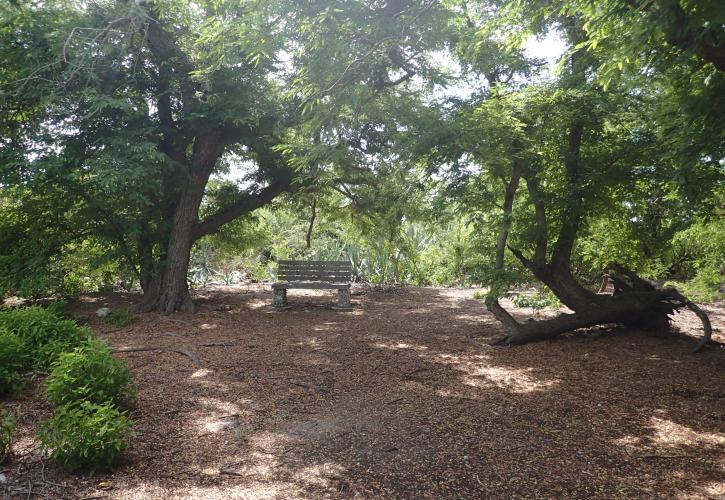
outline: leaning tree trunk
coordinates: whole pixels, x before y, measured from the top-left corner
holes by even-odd
[[[566,332],[602,324],[620,324],[637,327],[663,333],[669,330],[671,314],[682,308],[689,308],[701,319],[704,330],[704,337],[695,348],[696,352],[710,341],[712,330],[708,317],[703,311],[673,288],[657,289],[654,284],[641,278],[625,267],[615,264],[609,266],[609,278],[614,282],[614,295],[599,295],[583,287],[572,275],[570,267],[571,254],[582,215],[581,198],[574,196],[572,202],[563,212],[563,220],[550,260],[546,261],[547,240],[545,233],[537,239],[533,260],[526,258],[521,251],[509,246],[511,251],[535,277],[549,287],[558,298],[575,313],[563,314],[550,320],[519,322],[498,302],[499,291],[494,286],[486,299],[486,306],[493,315],[502,322],[507,332],[506,336],[496,343],[521,344],[537,340],[550,339]],[[527,168],[514,162],[513,176],[506,191],[503,222],[500,229],[496,259],[496,269],[503,270],[503,246],[508,238],[513,200],[518,184],[518,175],[525,178],[530,196],[534,202],[538,223],[546,230],[546,213],[541,204],[535,174]],[[581,130],[575,123],[571,131],[570,155],[567,166],[569,178],[572,185],[577,184],[578,154]]]
[[[696,314],[703,324],[704,336],[694,349],[695,353],[711,340],[712,329],[708,316],[696,305],[690,301],[674,288],[658,289],[652,284],[620,265],[612,264],[609,268],[609,277],[614,283],[616,292],[612,295],[595,295],[595,299],[574,308],[574,314],[562,314],[552,319],[520,323],[498,304],[489,310],[505,325],[508,334],[498,343],[515,344],[524,344],[532,341],[550,339],[566,332],[603,324],[618,324],[637,327],[663,334],[669,330],[669,316],[680,309],[687,308]],[[534,273],[535,276],[549,286],[548,274]],[[569,287],[581,286],[570,282]],[[524,259],[526,264],[531,262]]]
[[[566,332],[602,324],[622,324],[656,331],[661,334],[669,330],[671,314],[680,308],[689,308],[701,319],[705,334],[694,350],[699,350],[710,341],[712,330],[707,314],[673,288],[660,289],[624,267],[614,264],[609,266],[609,277],[614,283],[614,295],[599,295],[583,287],[572,275],[570,264],[572,252],[583,217],[584,183],[580,176],[580,151],[584,130],[582,122],[575,118],[571,124],[568,136],[568,149],[564,163],[570,195],[562,213],[561,223],[557,239],[547,263],[547,219],[536,176],[519,158],[520,144],[514,142],[512,150],[514,160],[511,178],[506,189],[503,207],[503,218],[498,239],[495,265],[498,272],[504,269],[504,251],[510,230],[514,197],[521,177],[525,179],[529,194],[534,205],[536,218],[541,232],[536,240],[536,249],[532,259],[526,258],[521,251],[509,246],[511,251],[535,277],[549,287],[564,304],[573,310],[574,314],[562,314],[550,320],[519,322],[498,302],[500,285],[493,285],[486,299],[486,306],[493,315],[502,322],[507,332],[506,336],[496,343],[521,344],[537,340],[550,339]]]

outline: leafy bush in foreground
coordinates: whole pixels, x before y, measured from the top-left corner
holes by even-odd
[[[27,346],[20,338],[9,332],[5,327],[0,327],[0,394],[5,394],[14,392],[20,387],[20,376],[22,372],[30,362],[30,358]]]
[[[71,350],[88,338],[92,337],[92,333],[87,328],[78,326],[74,321],[59,318],[52,311],[35,306],[25,308],[13,309],[0,313],[0,325],[21,339],[31,352],[35,367],[43,370],[48,368],[53,360],[59,353]]]
[[[17,414],[5,410],[0,418],[0,464],[4,461],[10,449],[16,428],[17,424]]]
[[[46,382],[46,392],[49,400],[56,406],[83,401],[99,404],[109,402],[119,406],[130,406],[135,398],[135,389],[132,376],[125,362],[112,357],[110,347],[106,344],[97,340],[89,340],[70,352],[60,354],[52,364],[52,370]]]
[[[50,458],[68,470],[83,469],[95,470],[106,469],[116,463],[127,446],[132,433],[131,425],[125,414],[109,403],[100,405],[87,402],[58,407],[54,416],[42,424],[39,434],[40,441],[45,449],[50,451]]]

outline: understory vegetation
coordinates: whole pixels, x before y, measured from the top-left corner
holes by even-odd
[[[114,358],[108,345],[96,339],[90,329],[77,325],[74,320],[57,316],[58,311],[68,312],[66,304],[55,302],[45,308],[37,306],[12,309],[0,309],[0,393],[6,397],[19,395],[27,387],[29,379],[49,373],[45,383],[45,394],[54,408],[54,415],[44,423],[39,431],[39,440],[55,462],[68,469],[100,470],[117,462],[132,435],[131,424],[125,411],[135,403],[135,388],[132,375],[123,361]],[[6,409],[0,419],[0,459],[9,452],[18,416]]]
[[[408,284],[422,286],[488,286],[496,273],[490,260],[483,256],[492,253],[496,243],[491,234],[475,233],[472,222],[465,223],[451,215],[449,220],[440,222],[400,220],[387,229],[374,215],[368,223],[380,234],[369,234],[355,217],[345,212],[343,200],[337,199],[340,205],[328,213],[318,209],[308,248],[306,240],[311,220],[299,211],[282,206],[261,210],[254,218],[233,222],[225,232],[203,239],[192,248],[188,279],[191,287],[201,287],[211,284],[232,284],[273,281],[278,260],[290,259],[333,260],[350,260],[356,282],[381,284]],[[576,274],[594,290],[600,286],[603,272],[609,262],[622,262],[642,276],[678,288],[697,302],[712,302],[725,298],[725,224],[719,219],[708,222],[697,221],[657,243],[659,249],[654,256],[646,257],[645,243],[637,240],[637,225],[634,220],[626,231],[614,232],[605,227],[588,237],[581,238],[575,250]],[[33,292],[21,285],[11,291],[31,298],[56,294],[69,297],[82,293],[117,290],[132,290],[139,285],[130,273],[124,273],[120,264],[117,273],[103,277],[90,267],[76,267],[76,258],[70,257],[67,262],[59,258],[57,274],[65,277],[53,285]],[[511,285],[515,290],[537,285],[544,295],[551,294],[546,287],[527,276],[524,268],[513,265],[510,270]],[[113,311],[103,320],[121,328],[134,320],[129,311]],[[554,305],[555,301],[547,298],[546,304]]]

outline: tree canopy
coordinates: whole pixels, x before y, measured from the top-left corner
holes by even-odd
[[[67,1],[4,3],[0,8],[0,187],[0,286],[33,294],[53,289],[72,255],[94,256],[89,266],[140,284],[146,310],[194,310],[188,286],[190,260],[203,245],[222,246],[230,240],[274,260],[284,238],[280,220],[306,237],[294,252],[312,252],[316,223],[324,246],[360,264],[359,250],[371,252],[365,268],[393,280],[426,281],[425,259],[437,259],[446,285],[464,281],[488,286],[487,306],[508,328],[507,342],[522,342],[597,323],[643,323],[660,329],[675,307],[697,307],[674,288],[657,288],[639,275],[654,279],[698,278],[709,289],[720,287],[725,258],[715,241],[722,241],[725,94],[725,13],[716,1],[496,1],[366,0],[352,1],[212,0],[192,3],[166,0],[132,2],[119,0],[82,3]],[[497,300],[507,289],[532,280],[540,281],[574,312],[543,324],[519,325]],[[527,47],[554,34],[562,41],[557,68],[528,55]],[[597,295],[595,282],[605,269],[615,283],[615,296]],[[707,240],[704,252],[687,246],[688,234]]]

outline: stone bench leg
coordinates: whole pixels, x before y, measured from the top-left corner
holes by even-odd
[[[351,293],[350,289],[338,289],[338,298],[337,302],[336,309],[351,309]]]
[[[287,306],[287,289],[281,288],[275,288],[273,291],[273,297],[272,306],[276,308],[283,308]]]

